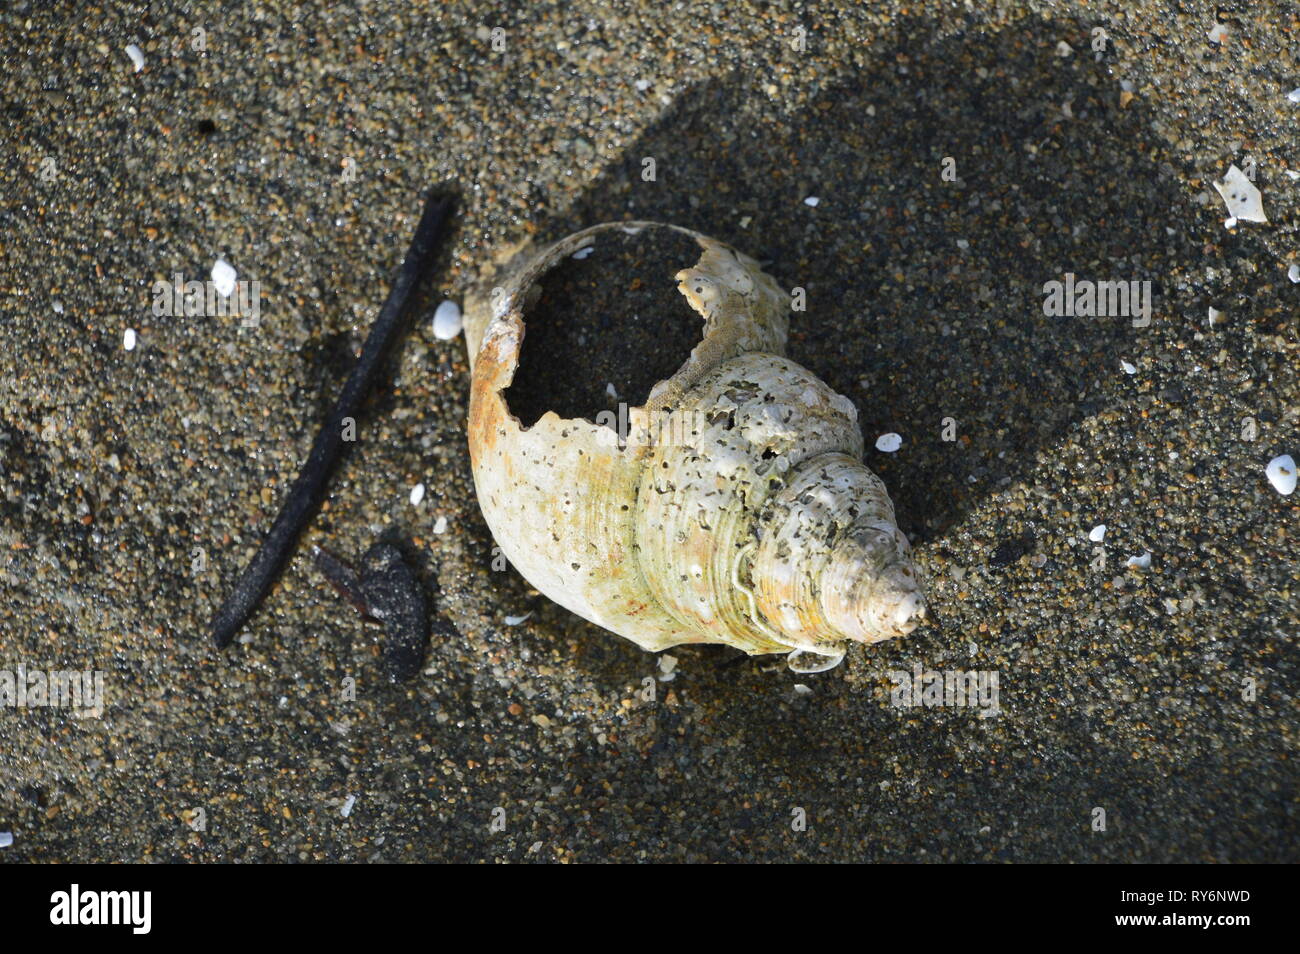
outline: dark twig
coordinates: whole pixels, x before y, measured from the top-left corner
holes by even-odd
[[[257,553],[241,574],[233,590],[211,621],[211,634],[217,646],[223,649],[251,616],[276,579],[315,508],[342,449],[343,419],[355,417],[363,400],[375,384],[388,352],[401,329],[407,305],[443,234],[452,199],[430,194],[411,244],[388,297],[371,328],[361,354],[315,442],[276,519]]]

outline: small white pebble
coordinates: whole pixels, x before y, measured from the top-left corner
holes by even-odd
[[[4,848],[12,846],[14,842],[14,835],[10,832],[0,832],[0,848]]]
[[[521,624],[533,615],[531,611],[522,615],[513,616],[509,615],[505,617],[504,621],[506,626],[515,626]]]
[[[1060,57],[1068,57],[1072,55],[1073,51],[1072,47],[1066,41],[1059,41],[1056,47],[1056,54]]]
[[[1282,455],[1275,458],[1267,465],[1265,473],[1275,490],[1284,496],[1289,496],[1297,487],[1297,474],[1295,460],[1289,455]]]
[[[57,314],[64,314],[64,307],[62,303],[56,300],[53,304],[53,311]]]
[[[1089,539],[1093,542],[1103,542],[1108,527],[1104,524],[1099,524],[1091,529],[1089,533]]]
[[[1135,374],[1137,370],[1136,366],[1126,360],[1121,359],[1121,367],[1124,373],[1131,375]]]
[[[579,249],[572,254],[571,258],[575,260],[583,260],[590,256],[594,250],[594,245],[589,245]]]
[[[1287,273],[1289,280],[1293,283],[1300,283],[1300,264],[1291,264],[1288,269]]]
[[[607,382],[606,393],[609,398],[616,401],[618,400],[618,394],[612,382]]]
[[[899,450],[902,444],[902,439],[900,435],[896,433],[890,432],[879,436],[875,443],[876,448],[881,451],[887,453],[893,453]]]
[[[753,220],[753,216],[744,216],[739,220],[738,224],[741,229],[747,229]]]
[[[1212,327],[1219,322],[1223,315],[1223,313],[1212,306],[1208,310],[1208,324]]]
[[[1300,171],[1288,169],[1284,170],[1288,176],[1293,180],[1300,180]]]
[[[678,659],[670,654],[665,654],[659,656],[658,661],[659,668],[664,674],[672,673],[675,669],[678,663]]]
[[[965,250],[969,249],[970,245],[969,241],[964,239],[956,239],[956,244],[959,249]]]
[[[638,91],[643,92],[650,88],[652,81],[647,79],[639,79],[633,84]]]
[[[418,506],[422,501],[425,495],[425,485],[421,482],[414,486],[410,492],[409,498],[411,505]]]
[[[356,795],[349,795],[346,800],[341,809],[341,815],[345,818],[349,817],[352,810],[356,802]]]
[[[448,522],[446,516],[439,516],[436,520],[432,531],[436,534],[442,534],[446,532],[448,526]]]
[[[1207,35],[1210,41],[1216,44],[1223,44],[1227,39],[1230,32],[1226,24],[1221,23],[1217,23],[1209,30]]]
[[[1236,228],[1238,224],[1238,219],[1235,217],[1230,217],[1224,220],[1224,228],[1230,230]]]
[[[1145,550],[1143,554],[1136,556],[1130,556],[1125,563],[1126,568],[1148,569],[1151,565],[1152,559],[1152,554]]]
[[[1294,103],[1300,103],[1300,88],[1295,88],[1287,94],[1287,99]]]
[[[1268,224],[1268,221],[1262,207],[1262,196],[1258,187],[1233,163],[1224,176],[1222,182],[1213,182],[1213,186],[1223,200],[1231,217],[1228,221],[1232,223],[1228,228],[1234,227],[1238,220]]]
[[[793,688],[796,695],[807,695],[812,693],[812,689],[808,685],[800,683],[795,683]]]
[[[134,329],[129,328],[124,331],[123,338],[123,346],[126,351],[132,351],[136,347],[137,339],[137,335]]]
[[[138,73],[144,68],[145,62],[145,58],[143,52],[139,46],[135,44],[131,44],[127,46],[125,51],[134,66],[134,72]]]
[[[810,196],[804,199],[804,204],[810,207],[817,207],[820,202],[820,198],[815,196]]]
[[[237,272],[232,265],[223,258],[218,258],[211,269],[211,279],[218,293],[224,297],[228,297],[234,292],[236,285]]]
[[[434,336],[440,340],[452,340],[460,334],[463,326],[462,316],[460,307],[454,301],[446,300],[439,304],[434,314],[432,325]]]

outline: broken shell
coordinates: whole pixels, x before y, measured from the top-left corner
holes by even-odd
[[[521,249],[466,302],[466,333],[472,369],[469,442],[479,503],[501,551],[535,588],[573,612],[654,652],[685,643],[721,643],[752,653],[786,653],[797,671],[817,671],[838,664],[848,641],[873,642],[909,633],[927,613],[920,579],[883,482],[862,463],[863,442],[853,403],[784,355],[789,297],[754,260],[711,238],[686,229],[647,221],[595,225],[535,253]],[[704,335],[675,375],[654,385],[644,406],[629,410],[630,431],[621,435],[596,420],[564,419],[550,410],[527,428],[512,414],[504,397],[519,364],[531,291],[544,273],[609,230],[638,231],[663,227],[694,238],[704,251],[696,265],[677,272],[678,289],[704,321]]]

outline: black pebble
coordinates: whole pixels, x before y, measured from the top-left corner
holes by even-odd
[[[417,675],[423,663],[429,642],[429,626],[426,600],[418,578],[397,547],[387,543],[377,543],[366,552],[361,579],[361,587],[370,615],[382,622],[385,629],[383,652],[386,671],[391,683],[403,682]]]

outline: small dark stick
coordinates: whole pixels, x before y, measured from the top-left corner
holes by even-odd
[[[253,613],[283,568],[299,536],[318,503],[332,469],[341,452],[343,419],[356,416],[363,400],[375,384],[388,352],[403,326],[402,319],[414,291],[441,239],[452,200],[431,193],[392,289],[372,327],[359,358],[314,443],[309,456],[259,550],[238,579],[232,592],[211,620],[211,634],[218,648],[225,648]]]

